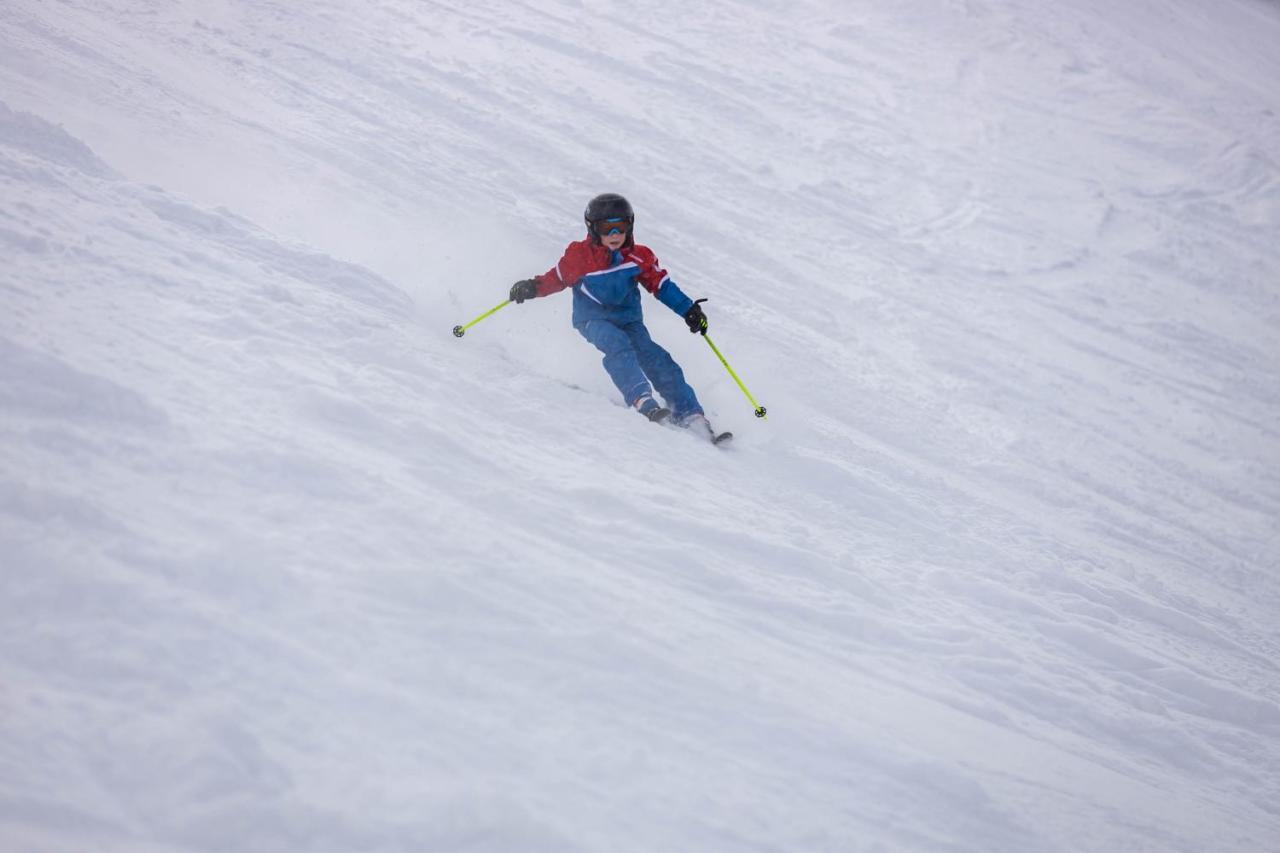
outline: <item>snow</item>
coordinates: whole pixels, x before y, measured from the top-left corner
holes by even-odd
[[[492,3],[10,0],[0,17],[0,849],[29,851],[350,850],[1266,851],[1280,848],[1280,168],[1280,6],[1260,0],[871,2],[652,3],[636,8],[593,0]],[[706,297],[712,337],[770,416],[761,421],[707,347],[653,299],[645,315],[735,443],[722,452],[622,408],[591,347],[569,328],[569,295],[507,307],[456,340],[449,331],[501,302],[511,282],[548,268],[581,230],[580,206],[597,191],[624,191],[638,209],[638,233],[691,296]]]

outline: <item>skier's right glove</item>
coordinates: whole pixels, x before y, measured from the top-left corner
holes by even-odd
[[[687,324],[691,333],[702,333],[705,337],[708,327],[708,321],[705,314],[698,303],[708,301],[705,298],[696,300],[692,306],[684,313],[683,317]]]
[[[511,288],[509,299],[519,304],[526,300],[535,298],[537,295],[537,288],[538,282],[534,279],[527,279],[516,282]]]

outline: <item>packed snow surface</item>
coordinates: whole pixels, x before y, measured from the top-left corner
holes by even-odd
[[[1280,5],[1262,0],[707,2],[320,0],[4,0],[0,25],[0,848],[9,851],[1272,851],[1280,849],[1280,21]],[[637,234],[692,297],[707,297],[711,337],[770,415],[762,421],[700,337],[646,295],[646,320],[735,442],[726,451],[628,412],[569,317],[570,294],[504,308],[457,340],[449,331],[503,301],[511,282],[548,269],[582,232],[583,203],[599,191],[624,192],[637,207]]]

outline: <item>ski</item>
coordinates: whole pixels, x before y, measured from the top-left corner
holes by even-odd
[[[705,428],[705,433],[708,439],[713,445],[720,446],[728,444],[733,438],[732,432],[725,431],[717,433],[708,420],[704,416],[701,420]]]

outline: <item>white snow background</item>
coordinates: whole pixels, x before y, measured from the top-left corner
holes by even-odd
[[[0,15],[0,843],[4,851],[1278,851],[1280,836],[1280,4],[1263,0],[772,2],[121,0],[4,0]],[[456,340],[449,330],[502,301],[511,282],[548,268],[582,229],[583,203],[603,190],[631,197],[639,235],[692,297],[707,297],[712,337],[770,415],[761,421],[707,347],[661,304],[645,296],[649,328],[677,356],[717,424],[738,434],[728,451],[649,424],[621,406],[594,350],[569,327],[570,294],[506,308]]]

